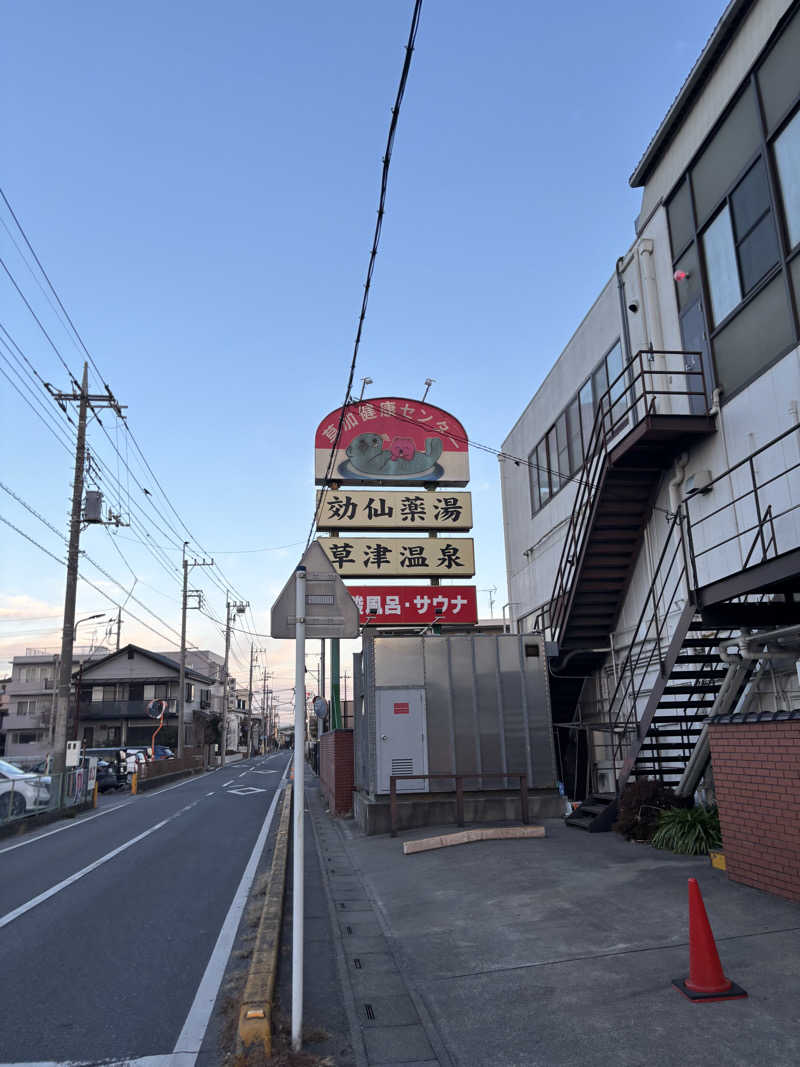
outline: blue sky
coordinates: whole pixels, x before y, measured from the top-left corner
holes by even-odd
[[[413,5],[409,0],[274,3],[251,0],[132,2],[18,0],[4,5],[0,62],[2,185],[87,346],[128,414],[130,426],[177,512],[235,586],[253,605],[248,627],[266,633],[269,606],[298,558],[313,512],[313,434],[317,423],[343,396],[374,223],[381,160]],[[550,5],[528,1],[426,0],[395,145],[384,228],[357,375],[374,378],[373,395],[421,395],[426,376],[437,379],[429,399],[458,415],[474,440],[498,447],[631,241],[640,196],[626,181],[723,10],[720,1]],[[31,646],[56,645],[64,569],[5,527],[0,527],[0,661]],[[72,472],[68,456],[1,376],[2,480],[59,528],[65,528]],[[134,610],[166,634],[179,625],[179,585],[135,539],[141,532],[89,529],[82,546],[123,585],[138,577],[135,595],[163,621]],[[471,455],[478,589],[497,586],[497,606],[506,600],[497,461],[475,450]],[[4,275],[0,279],[0,319],[44,378],[66,389],[66,371]],[[1,253],[72,371],[79,374],[80,354],[2,227]],[[0,513],[59,555],[57,536],[3,492]],[[288,649],[262,639],[278,686],[291,684]],[[197,645],[222,649],[218,626],[194,613],[189,636]],[[95,424],[89,443],[116,474],[116,456]],[[79,611],[116,610],[99,594],[83,587]],[[224,594],[197,571],[216,616],[224,615]],[[122,637],[163,648],[158,638],[130,621]],[[128,456],[138,478],[156,493],[157,506],[176,522],[147,473]],[[131,487],[135,505],[159,522],[142,490]],[[115,597],[120,590],[86,564],[86,574]],[[241,633],[235,649],[239,674],[251,640]],[[179,559],[173,535],[160,541],[170,561]]]

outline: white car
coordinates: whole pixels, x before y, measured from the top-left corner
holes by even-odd
[[[6,761],[0,759],[0,820],[12,816],[19,816],[47,807],[50,801],[50,777],[26,772]]]

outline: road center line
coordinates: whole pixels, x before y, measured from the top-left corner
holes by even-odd
[[[182,814],[187,809],[183,809],[156,824],[73,874],[15,909],[0,917],[0,929],[9,924],[19,917],[101,866],[145,838],[157,831]]]
[[[206,794],[206,796],[213,796],[215,792],[216,791],[211,791]]]
[[[34,843],[52,835],[84,824],[97,818],[111,813],[132,804],[133,799],[123,802],[113,807],[108,808],[87,817],[70,822],[57,828],[0,849],[0,855],[11,851]]]
[[[174,1067],[194,1067],[203,1042],[208,1024],[233,946],[240,921],[282,791],[281,787],[291,765],[288,761],[282,776],[221,929],[182,1030],[177,1040],[170,1063]]]
[[[228,786],[233,783],[234,780],[232,779],[227,782],[223,783],[222,788],[224,788]]]

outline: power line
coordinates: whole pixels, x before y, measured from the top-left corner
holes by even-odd
[[[383,224],[389,170],[396,129],[409,71],[421,12],[422,0],[415,0],[408,40],[405,49],[405,57],[389,128],[385,152],[383,157],[378,211],[371,249],[354,347],[344,399],[340,414],[336,435],[331,447],[322,492],[316,506],[306,543],[306,549],[311,542],[332,470],[343,425],[344,412],[351,394],[357,360],[367,308],[375,263]]]

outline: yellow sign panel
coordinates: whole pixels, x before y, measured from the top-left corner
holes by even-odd
[[[417,581],[429,577],[469,578],[475,575],[473,538],[456,538],[320,537],[318,542],[342,578],[408,578]]]
[[[412,533],[418,530],[467,531],[472,528],[471,494],[467,492],[431,492],[411,490],[399,491],[376,489],[372,491],[357,490],[345,491],[329,489],[317,492],[318,519],[317,526],[320,530],[388,530]]]

